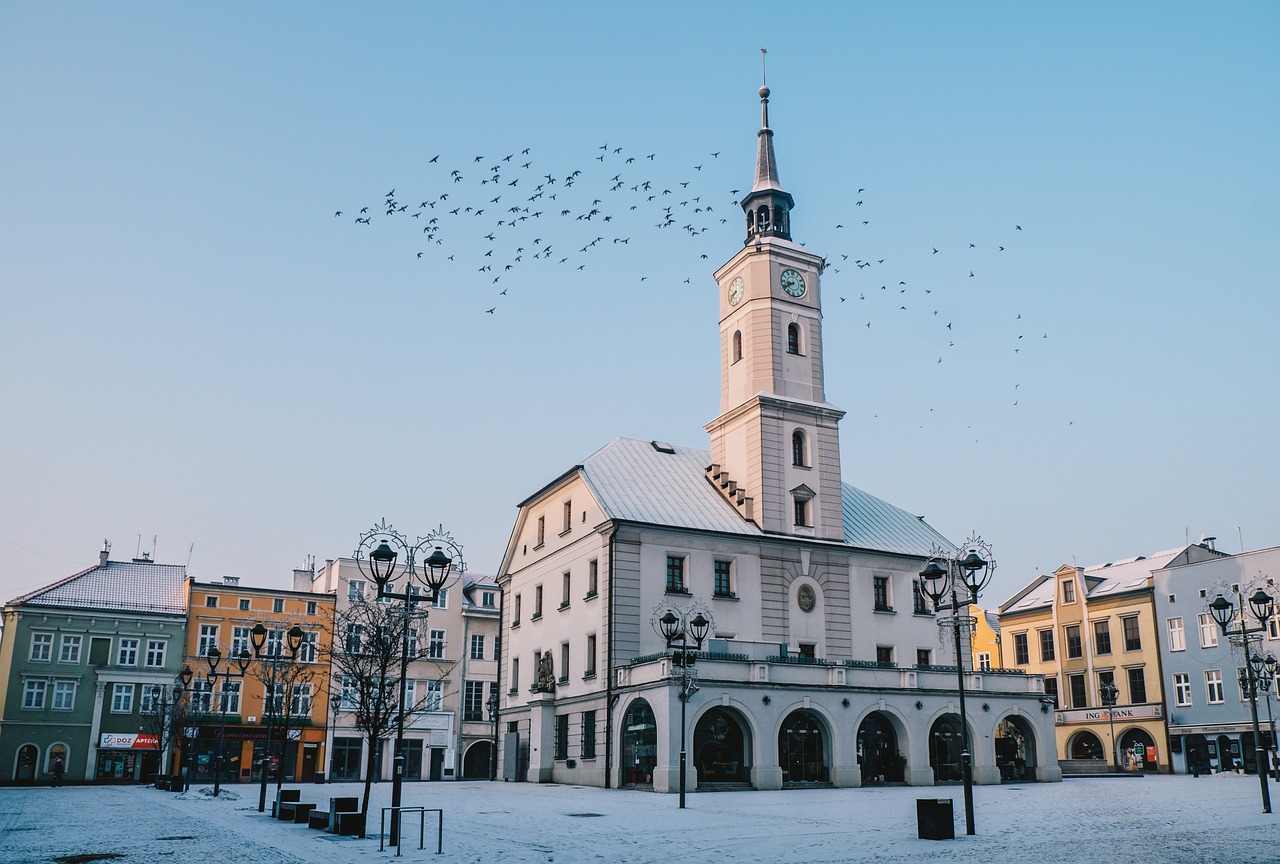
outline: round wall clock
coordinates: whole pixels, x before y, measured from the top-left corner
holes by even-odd
[[[744,292],[745,284],[743,277],[739,276],[734,279],[728,290],[728,300],[731,306],[736,306],[741,301]]]
[[[785,269],[780,276],[780,284],[784,291],[789,295],[796,298],[800,297],[805,293],[806,287],[803,275],[793,269]]]

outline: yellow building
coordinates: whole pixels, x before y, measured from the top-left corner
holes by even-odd
[[[973,659],[973,669],[979,671],[988,671],[1006,668],[1003,653],[997,614],[974,604],[970,604],[968,611],[969,616],[974,622],[971,640]]]
[[[1152,572],[1171,564],[1193,563],[1213,554],[1200,545],[1190,546],[1087,568],[1063,565],[1052,574],[1042,574],[999,608],[999,628],[1005,664],[1045,677],[1045,693],[1053,700],[1058,755],[1064,774],[1119,770],[1171,771],[1160,661],[1160,635],[1153,602]],[[1108,710],[1106,693],[1113,693],[1114,705]]]

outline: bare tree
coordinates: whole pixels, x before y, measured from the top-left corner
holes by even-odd
[[[143,712],[141,722],[142,731],[156,737],[160,759],[160,773],[168,774],[173,762],[172,747],[175,752],[180,752],[186,729],[190,724],[190,691],[181,685],[160,686],[154,685],[147,688],[148,710]],[[179,758],[178,771],[181,776],[182,762]]]
[[[430,656],[430,647],[420,638],[427,613],[414,605],[406,619],[405,606],[374,600],[360,600],[337,612],[330,656],[333,692],[342,695],[340,711],[353,713],[355,727],[366,741],[369,758],[366,764],[362,812],[367,812],[379,743],[393,735],[401,722],[408,724],[413,716],[439,709],[451,671],[458,662]],[[402,707],[399,697],[401,676],[407,671],[403,661],[406,633],[409,639],[406,662],[429,661],[426,680],[442,682],[438,691],[415,692]]]
[[[265,754],[268,758],[278,754],[279,762],[276,769],[277,793],[282,787],[286,762],[285,753],[290,731],[301,727],[311,717],[311,704],[316,695],[318,676],[315,665],[292,657],[278,639],[267,644],[267,652],[256,666],[254,676],[264,687],[264,720],[268,729],[268,739]]]

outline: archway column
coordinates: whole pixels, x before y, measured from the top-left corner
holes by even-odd
[[[681,744],[681,703],[679,697],[679,684],[674,682],[660,690],[646,694],[654,711],[658,726],[658,760],[653,772],[653,788],[655,792],[668,793],[678,793],[680,786],[679,760]],[[685,711],[685,720],[689,727],[685,731],[686,752],[688,756],[686,768],[686,793],[696,792],[698,787],[698,774],[694,759],[690,753],[693,746],[693,732],[699,712],[698,695],[693,694]]]
[[[554,764],[555,718],[555,700],[554,693],[540,692],[533,695],[527,702],[530,709],[530,753],[527,781],[534,783],[553,782]]]

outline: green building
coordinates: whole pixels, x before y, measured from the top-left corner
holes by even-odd
[[[182,666],[187,622],[186,567],[156,564],[144,557],[130,562],[110,561],[108,545],[100,554],[100,564],[6,603],[3,612],[3,630],[0,636],[0,783],[48,783],[59,759],[64,769],[64,782],[144,782],[160,771],[161,757],[155,736],[147,733],[146,712],[151,711],[152,686],[172,686]]]

